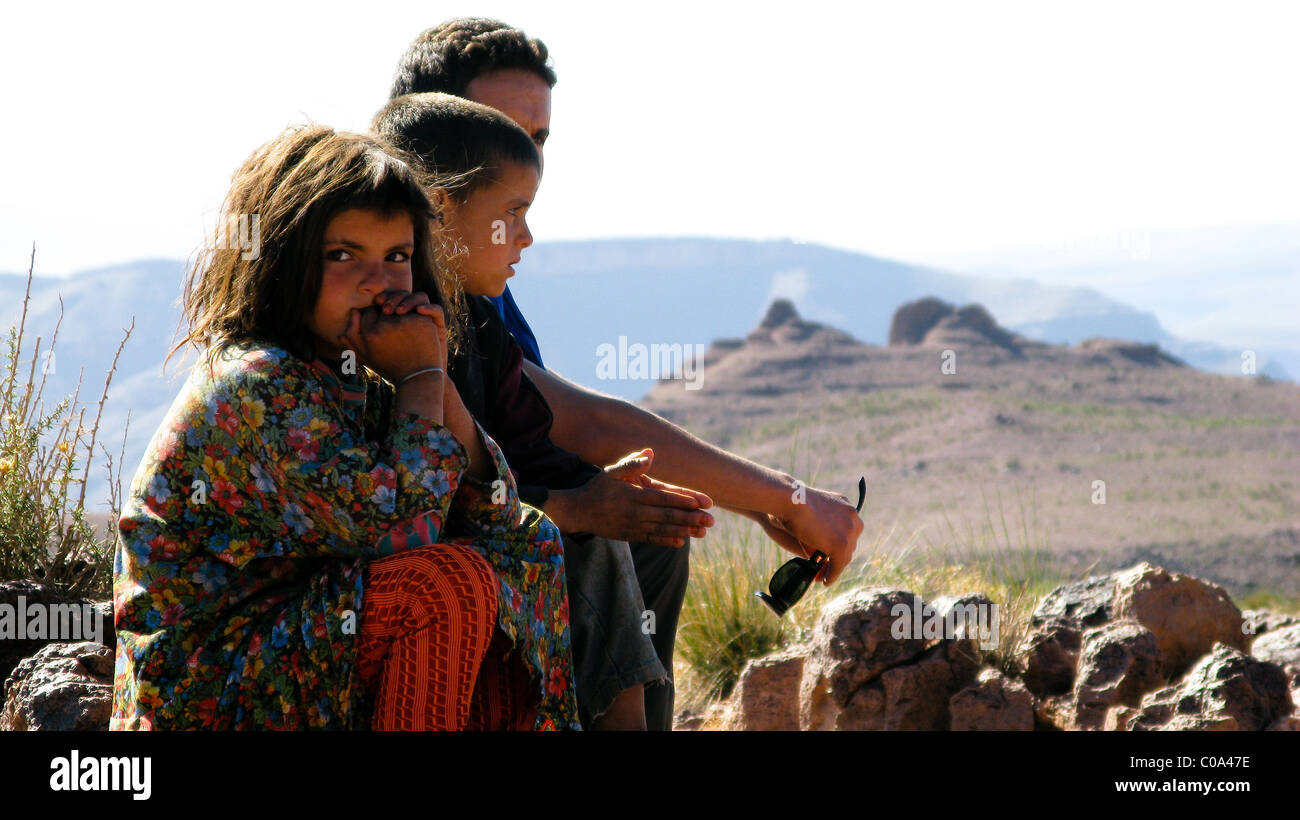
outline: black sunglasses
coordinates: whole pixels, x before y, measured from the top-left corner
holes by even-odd
[[[819,573],[829,560],[828,556],[820,551],[815,551],[811,558],[797,557],[788,561],[775,572],[769,583],[769,593],[758,592],[754,593],[779,617],[800,600]],[[861,477],[858,484],[859,497],[855,509],[860,512],[865,499],[866,484],[865,477]]]

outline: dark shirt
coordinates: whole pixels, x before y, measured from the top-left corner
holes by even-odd
[[[539,508],[548,489],[572,489],[583,485],[602,470],[557,445],[548,437],[554,418],[541,392],[522,370],[523,352],[507,329],[500,315],[486,296],[466,296],[469,318],[460,354],[452,357],[448,370],[467,409],[500,447],[516,480],[520,499]]]
[[[521,348],[525,358],[539,367],[544,367],[540,354],[539,346],[534,334],[516,303],[508,286],[500,297],[487,297],[496,308],[508,331]]]

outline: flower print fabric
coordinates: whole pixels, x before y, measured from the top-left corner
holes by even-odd
[[[467,451],[443,425],[395,409],[393,386],[372,375],[364,383],[346,384],[322,361],[308,363],[277,347],[245,344],[210,353],[195,368],[141,462],[119,525],[121,535],[115,559],[114,602],[118,635],[112,729],[367,729],[370,706],[355,670],[356,646],[364,613],[363,580],[367,560],[440,542],[468,545],[488,559],[498,578],[498,622],[533,677],[539,701],[535,729],[578,728],[562,550],[557,529],[540,511],[519,502],[514,482],[496,443],[482,434],[498,480],[486,483],[466,475]]]

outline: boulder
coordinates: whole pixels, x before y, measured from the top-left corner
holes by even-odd
[[[1169,572],[1144,562],[1116,575],[1112,618],[1128,618],[1140,623],[1153,633],[1160,647],[1164,675],[1168,678],[1178,677],[1218,642],[1245,651],[1248,645],[1248,637],[1244,632],[1242,614],[1221,587],[1194,577]]]
[[[914,661],[890,668],[881,674],[880,681],[883,698],[883,713],[880,717],[881,727],[886,730],[920,730],[925,731],[946,730],[950,728],[949,702],[954,694],[972,681],[979,666],[978,651],[974,640],[948,640],[926,651]]]
[[[1044,620],[1039,626],[1031,628],[1021,641],[1015,653],[1016,672],[1029,690],[1039,696],[1059,695],[1071,692],[1074,684],[1075,671],[1081,646],[1082,631],[1075,623],[1064,618],[1053,616]]]
[[[1283,670],[1275,664],[1255,659],[1235,648],[1224,644],[1216,644],[1211,651],[1186,673],[1178,683],[1147,694],[1141,701],[1141,713],[1127,722],[1128,730],[1264,730],[1293,713],[1294,707]]]
[[[1058,586],[1042,599],[1031,616],[1031,625],[1035,627],[1043,626],[1050,622],[1056,622],[1072,625],[1081,632],[1085,629],[1102,625],[1110,620],[1115,593],[1115,573],[1095,576]]]
[[[954,694],[949,700],[950,728],[954,731],[1033,731],[1035,722],[1032,697],[1028,689],[1020,683],[1006,677],[995,669],[987,668],[980,672],[975,682]]]
[[[730,730],[765,731],[795,731],[799,730],[799,694],[807,648],[796,648],[769,656],[749,661],[744,668],[730,698],[722,728]]]
[[[92,642],[69,643],[56,642],[46,645],[32,657],[23,660],[5,682],[6,702],[0,714],[0,730],[20,731],[37,730],[107,730],[112,709],[114,654],[107,646]]]
[[[1242,613],[1244,621],[1243,630],[1248,636],[1259,636],[1272,631],[1295,625],[1300,624],[1300,615],[1293,613],[1273,613],[1267,610],[1258,609],[1254,610],[1244,610]]]
[[[1094,730],[1104,728],[1109,708],[1118,705],[1137,707],[1141,702],[1144,694],[1163,685],[1165,680],[1161,673],[1161,651],[1154,634],[1134,621],[1120,620],[1084,632],[1073,693],[1074,708],[1072,728]]]
[[[96,628],[99,639],[111,650],[115,648],[115,635],[111,602],[92,603],[65,595],[53,586],[26,580],[0,582],[0,681],[7,677],[23,659],[34,656],[43,646],[56,641],[79,641],[88,639]],[[65,614],[43,619],[42,635],[38,637],[26,637],[31,626],[32,614],[39,608],[49,609],[62,606]],[[66,611],[70,607],[81,607],[91,603],[93,623],[82,623],[79,617],[74,618]],[[5,701],[0,692],[0,706]],[[59,628],[68,629],[68,634],[64,634]]]
[[[800,693],[800,725],[802,729],[827,730],[841,728],[876,728],[863,723],[874,723],[874,708],[853,699],[886,670],[912,660],[926,648],[926,640],[920,636],[894,637],[909,630],[896,628],[897,612],[908,613],[901,616],[908,619],[917,597],[911,592],[879,586],[867,586],[847,593],[829,602],[822,611],[810,642],[812,648],[805,661]],[[864,692],[861,697],[872,701],[874,696]],[[879,692],[883,709],[883,693]]]
[[[945,625],[944,637],[948,639],[963,637],[968,637],[976,641],[982,650],[991,651],[998,649],[1000,614],[997,604],[982,593],[968,593],[960,596],[952,595],[939,596],[929,603],[935,614]]]
[[[63,597],[54,588],[47,585],[25,580],[18,580],[0,583],[0,608],[12,614],[11,618],[17,619],[20,608],[36,605],[46,606],[65,602]],[[50,642],[48,638],[20,639],[0,632],[0,676],[7,677],[20,661],[34,655],[41,647]]]
[[[1290,688],[1300,688],[1300,623],[1263,634],[1256,638],[1251,645],[1250,654],[1256,659],[1273,663],[1281,667],[1286,675]]]

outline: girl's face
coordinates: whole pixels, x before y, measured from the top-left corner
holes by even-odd
[[[508,279],[514,275],[513,265],[520,261],[522,250],[532,244],[532,236],[526,224],[526,213],[536,193],[539,182],[539,170],[527,164],[506,162],[499,168],[497,181],[480,187],[463,203],[457,203],[449,197],[443,197],[444,225],[468,252],[458,265],[465,292],[472,295],[499,296],[503,293]]]
[[[339,338],[348,328],[352,309],[363,309],[374,304],[376,296],[386,291],[410,291],[413,283],[411,256],[414,251],[414,231],[409,215],[399,212],[389,215],[367,210],[347,209],[334,216],[325,229],[322,247],[322,277],[316,304],[307,324],[317,343],[316,354],[324,358],[340,358],[344,349]]]

